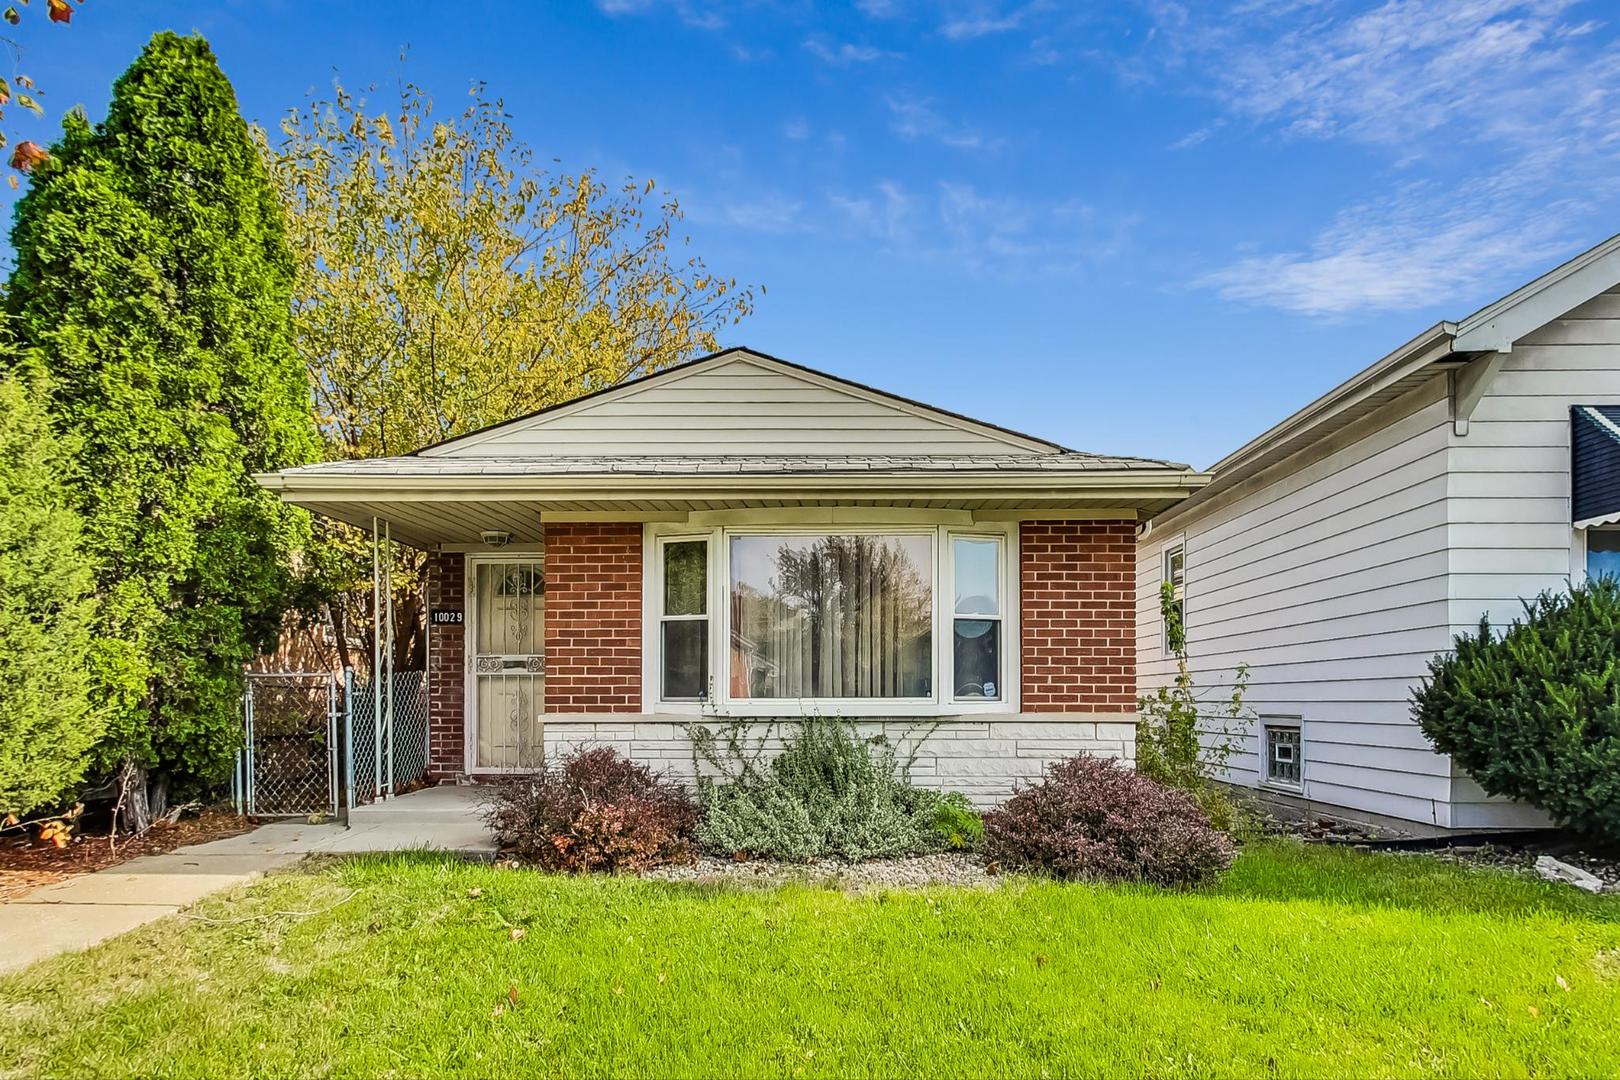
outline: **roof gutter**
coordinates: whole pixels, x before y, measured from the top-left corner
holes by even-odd
[[[1436,363],[1456,359],[1458,324],[1442,320],[1365,369],[1291,415],[1214,464],[1208,471],[1215,478],[1196,494],[1155,520],[1155,527],[1164,528],[1227,489],[1300,448],[1319,424],[1351,409],[1394,384]]]
[[[1143,491],[1153,498],[1176,492],[1191,493],[1211,481],[1211,475],[1190,470],[1128,470],[1057,475],[1051,473],[957,472],[941,475],[878,473],[783,476],[754,476],[729,473],[706,475],[587,474],[550,476],[325,476],[291,473],[256,474],[255,481],[288,501],[377,501],[381,499],[405,499],[436,502],[483,501],[492,497],[508,499],[574,499],[631,500],[644,497],[713,496],[722,493],[815,492],[848,493],[904,491],[961,493],[972,490],[993,497],[1049,492],[1065,495],[1086,491],[1121,496]]]

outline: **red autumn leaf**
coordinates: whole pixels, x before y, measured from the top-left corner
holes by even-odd
[[[48,0],[48,14],[51,22],[70,23],[73,12],[68,0]]]
[[[10,161],[11,167],[26,173],[48,160],[50,155],[40,146],[32,140],[26,140],[17,144],[13,151]]]

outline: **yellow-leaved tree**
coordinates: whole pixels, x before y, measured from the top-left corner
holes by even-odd
[[[278,138],[264,135],[265,152],[285,207],[290,242],[301,262],[295,312],[298,345],[309,366],[319,425],[333,457],[360,458],[397,454],[600,389],[717,348],[717,332],[751,312],[755,290],[710,271],[677,231],[682,216],[675,198],[655,198],[653,182],[608,183],[593,171],[565,172],[544,164],[515,137],[503,103],[475,84],[460,113],[440,116],[426,90],[407,80],[383,108],[338,87],[329,98],[313,99],[283,119]],[[353,530],[333,529],[333,571],[345,599],[331,611],[344,662],[369,654],[369,560]],[[395,664],[402,669],[420,666],[424,626],[409,564],[397,593]]]

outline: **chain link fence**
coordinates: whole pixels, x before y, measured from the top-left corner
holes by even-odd
[[[428,757],[428,700],[425,671],[403,671],[392,675],[392,727],[387,720],[388,700],[386,694],[381,704],[382,725],[377,724],[379,708],[373,682],[356,680],[351,671],[346,678],[347,717],[350,806],[373,801],[383,793],[407,790],[426,776]]]
[[[337,742],[340,729],[339,689],[335,675],[327,673],[250,673],[243,701],[244,743],[233,784],[237,804],[247,815],[269,817],[336,814],[338,801]]]
[[[388,697],[383,696],[381,728],[372,683],[357,681],[351,670],[342,677],[326,673],[250,673],[243,699],[244,741],[232,779],[233,804],[250,816],[285,817],[336,814],[345,791],[348,808],[375,800],[384,794],[408,791],[426,777],[428,761],[428,698],[425,671],[396,672],[392,677],[392,725],[388,718]]]

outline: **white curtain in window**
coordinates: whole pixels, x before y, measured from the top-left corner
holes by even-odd
[[[734,536],[731,540],[731,603],[730,696],[745,699],[853,698],[924,698],[932,695],[933,541],[929,535],[834,534],[830,535]]]

